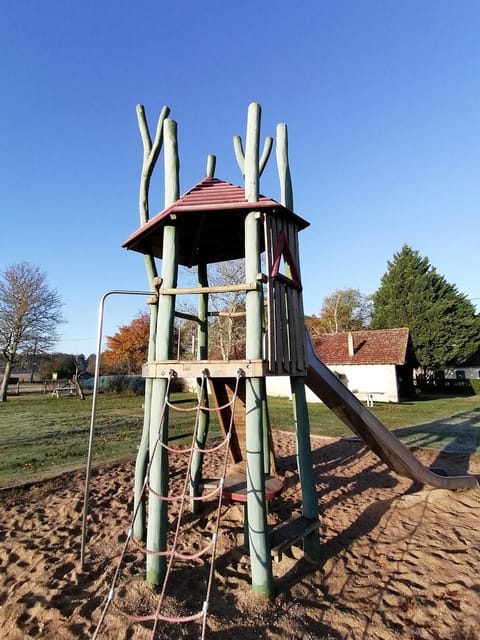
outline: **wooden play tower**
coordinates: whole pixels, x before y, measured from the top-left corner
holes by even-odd
[[[243,478],[245,485],[247,525],[253,591],[259,595],[270,596],[273,592],[271,545],[267,523],[267,498],[275,470],[272,463],[266,387],[266,376],[290,376],[296,430],[298,466],[302,491],[304,521],[318,524],[318,508],[310,445],[310,431],[304,384],[307,368],[298,233],[309,224],[293,212],[293,200],[288,161],[286,125],[277,126],[276,156],[281,192],[281,203],[259,194],[259,178],[270,154],[272,139],[268,137],[260,157],[260,106],[251,103],[248,113],[245,152],[239,136],[234,139],[235,152],[244,180],[244,188],[214,178],[214,163],[210,157],[206,177],[180,198],[178,192],[178,164],[175,123],[165,117],[159,123],[154,150],[145,124],[142,132],[145,152],[144,169],[165,140],[166,194],[165,210],[148,220],[146,215],[139,227],[122,246],[144,254],[152,290],[149,359],[144,368],[146,383],[144,430],[137,460],[135,498],[138,511],[134,526],[134,537],[146,540],[147,549],[163,551],[167,540],[167,501],[159,498],[168,492],[168,454],[153,447],[162,421],[161,439],[168,441],[168,410],[164,411],[170,375],[198,380],[207,375],[212,396],[220,407],[231,397],[236,378],[241,375],[230,450],[237,480]],[[232,360],[208,360],[209,297],[214,293],[233,290],[246,292],[244,358]],[[197,360],[182,360],[172,357],[174,316],[185,317],[175,307],[183,295],[198,295],[197,314],[192,318],[197,324]],[[208,264],[239,259],[245,260],[245,283],[208,286]],[[192,498],[202,491],[202,451],[207,439],[209,422],[206,410],[201,415],[197,441],[199,450],[193,457],[190,476]],[[147,581],[161,585],[166,563],[161,555],[147,555]],[[198,287],[182,288],[177,287],[178,265],[198,268]],[[313,561],[319,558],[318,526],[312,526],[304,538],[304,551]],[[147,505],[139,505],[147,460],[150,468],[150,491]],[[161,258],[161,276],[156,275],[154,258]],[[224,425],[229,421],[224,411],[219,411],[220,423]],[[208,404],[206,386],[201,386],[202,402]],[[155,459],[148,459],[153,450]]]

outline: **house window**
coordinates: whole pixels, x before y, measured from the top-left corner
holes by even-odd
[[[461,370],[456,370],[455,373],[456,379],[459,380],[465,380],[465,371]]]

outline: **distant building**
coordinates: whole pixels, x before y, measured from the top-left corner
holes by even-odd
[[[368,330],[312,336],[312,342],[317,355],[337,376],[361,401],[398,402],[402,398],[410,397],[414,394],[413,381],[413,371],[417,364],[408,328],[395,328],[397,329]],[[276,378],[269,377],[266,382],[269,395],[285,396],[289,395],[289,378]],[[308,390],[307,397],[308,402],[318,401],[317,397]]]
[[[437,371],[436,374],[437,378],[443,378],[447,380],[461,380],[480,379],[480,349],[461,364],[451,365]]]

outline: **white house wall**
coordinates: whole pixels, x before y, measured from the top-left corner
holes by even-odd
[[[371,395],[374,401],[383,402],[399,402],[395,365],[335,365],[328,368],[334,371],[340,376],[344,375],[345,379],[341,379],[351,391],[361,399],[366,399],[368,393]]]
[[[381,402],[399,402],[395,365],[330,365],[330,369],[339,376],[343,383],[361,400],[366,400],[369,394],[374,401]],[[275,397],[291,397],[290,378],[282,377],[266,377],[267,394]],[[307,402],[320,402],[319,398],[307,386],[306,391]]]

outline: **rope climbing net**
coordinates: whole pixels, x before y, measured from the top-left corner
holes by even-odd
[[[176,375],[172,370],[169,375],[154,447],[150,453],[140,499],[134,509],[131,521],[99,620],[92,638],[96,640],[107,627],[109,609],[113,607],[115,614],[122,616],[128,624],[152,623],[151,639],[155,639],[160,623],[181,624],[197,621],[201,624],[201,639],[205,639],[207,616],[214,577],[214,571],[222,512],[222,497],[228,465],[229,447],[234,425],[233,415],[238,394],[240,380],[244,374],[240,369],[236,377],[234,392],[229,402],[217,409],[231,408],[231,417],[228,429],[221,442],[202,448],[198,445],[198,433],[201,413],[216,410],[202,404],[202,399],[206,398],[207,373],[203,372],[196,405],[192,407],[180,407],[169,400],[171,384]],[[128,604],[120,602],[122,596],[121,581],[125,567],[132,555],[129,550],[138,551],[142,557],[149,555],[163,556],[166,561],[165,577],[154,604],[145,615],[134,614]],[[169,538],[165,550],[153,551],[142,542],[133,537],[134,525],[141,503],[148,495],[170,504],[175,510],[174,524],[170,528]],[[170,584],[174,580],[174,568],[180,564],[189,568],[198,567],[200,561],[204,569],[204,597],[199,609],[185,615],[168,615],[166,602]],[[163,448],[171,455],[187,458],[183,480],[176,483],[174,492],[164,495],[153,489],[150,482],[152,466],[157,450]],[[217,486],[205,494],[191,496],[190,487],[192,461],[195,454],[216,454],[220,456],[220,475]],[[206,501],[216,499],[216,506],[210,520],[210,539],[202,548],[188,549],[188,526],[192,524],[187,515],[192,500]],[[195,416],[191,445],[186,447],[173,447],[162,437],[167,414],[169,409],[179,412],[193,412]],[[182,524],[184,535],[182,539]]]

